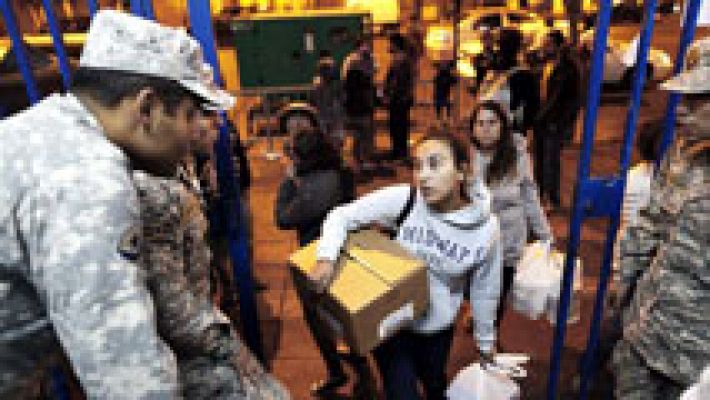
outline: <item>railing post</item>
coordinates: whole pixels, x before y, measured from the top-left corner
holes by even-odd
[[[88,7],[90,15],[90,18],[93,18],[96,13],[99,9],[99,7],[98,0],[87,0],[88,2]]]
[[[580,241],[581,229],[585,211],[583,203],[584,199],[581,189],[589,177],[590,163],[600,97],[606,46],[611,14],[611,0],[601,0],[599,7],[599,11],[595,34],[585,115],[582,146],[574,195],[574,200],[561,287],[560,299],[557,316],[553,346],[551,353],[550,370],[548,377],[548,389],[547,396],[548,400],[553,400],[557,398],[562,351],[564,343],[567,318],[570,304],[574,265]]]
[[[27,49],[24,44],[22,33],[18,27],[15,15],[9,0],[0,0],[0,10],[2,13],[6,27],[11,39],[12,47],[21,74],[25,82],[26,90],[30,103],[33,104],[40,100],[40,95],[32,69],[30,58],[29,60]]]
[[[156,20],[156,19],[152,2],[152,0],[143,0],[142,9],[142,15],[146,18],[152,20]]]
[[[623,198],[635,134],[640,112],[641,98],[646,79],[647,62],[654,25],[654,19],[657,0],[645,0],[645,17],[643,27],[639,37],[632,90],[632,94],[627,112],[623,146],[622,145],[619,170],[619,180],[621,188],[618,193],[620,197],[614,200],[619,207],[610,216],[605,247],[596,294],[593,314],[586,349],[580,364],[580,399],[585,400],[588,396],[590,380],[595,375],[594,371],[605,298],[609,280],[613,255],[613,250],[620,223]]]
[[[52,0],[42,0],[43,2],[45,12],[49,26],[51,35],[52,35],[53,45],[58,60],[60,73],[62,78],[64,90],[69,90],[71,79],[71,70],[68,57],[66,53],[61,28],[57,20],[52,4]]]
[[[226,121],[226,114],[222,113],[223,122],[220,128],[220,133],[216,148],[216,163],[220,188],[220,197],[222,216],[226,218],[230,253],[234,274],[234,279],[239,289],[240,308],[245,342],[258,359],[264,362],[264,358],[255,298],[253,281],[246,232],[243,224],[249,222],[240,220],[241,210],[239,188],[234,177],[234,170],[232,162],[229,130]],[[215,37],[211,22],[210,6],[209,2],[202,0],[188,0],[188,8],[192,35],[202,44],[205,59],[213,68],[215,82],[219,85],[223,85],[219,67],[219,63]]]

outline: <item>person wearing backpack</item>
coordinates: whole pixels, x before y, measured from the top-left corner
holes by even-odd
[[[414,147],[414,183],[389,186],[370,193],[331,211],[324,222],[317,252],[317,262],[313,275],[321,290],[325,291],[334,276],[335,264],[349,232],[371,224],[395,228],[395,241],[427,264],[430,306],[426,314],[375,348],[373,353],[381,375],[387,399],[421,399],[418,387],[420,382],[427,399],[443,399],[447,385],[446,366],[453,338],[454,325],[462,304],[465,292],[469,291],[475,322],[474,334],[483,362],[490,362],[494,354],[496,335],[494,323],[500,290],[501,276],[501,248],[497,217],[490,211],[490,195],[483,184],[468,190],[470,162],[467,142],[442,129],[431,129]],[[402,210],[408,208],[408,212],[402,218]]]
[[[321,225],[328,212],[339,204],[352,200],[354,196],[354,180],[350,171],[342,166],[342,161],[325,134],[321,130],[305,129],[296,132],[292,138],[288,154],[292,162],[288,175],[281,184],[278,190],[275,211],[275,222],[280,229],[296,229],[299,246],[305,246],[319,237]],[[328,374],[326,379],[313,384],[311,391],[314,396],[329,396],[348,382],[343,366],[343,358],[338,354],[336,341],[319,315],[316,307],[318,295],[296,284],[296,289],[303,309],[304,317],[324,361]],[[372,392],[374,386],[369,368],[365,357],[352,356],[351,360],[358,376],[354,391],[364,394]]]
[[[496,64],[487,72],[479,86],[477,94],[478,102],[492,100],[502,105],[508,116],[511,129],[525,136],[532,126],[540,106],[539,87],[534,74],[527,66],[523,65],[520,59],[520,52],[523,39],[522,33],[516,29],[504,29],[500,33]]]

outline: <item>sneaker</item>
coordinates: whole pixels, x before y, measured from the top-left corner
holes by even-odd
[[[316,382],[312,385],[310,390],[312,394],[317,397],[323,397],[331,395],[348,382],[348,379],[346,375],[341,373],[342,374],[328,376],[327,380],[323,380]]]
[[[370,373],[364,374],[360,373],[358,377],[356,382],[353,387],[353,400],[378,400],[376,384],[374,379]]]

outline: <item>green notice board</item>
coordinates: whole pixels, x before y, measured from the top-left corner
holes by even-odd
[[[355,40],[369,28],[369,14],[364,13],[324,12],[320,11],[286,15],[282,14],[264,14],[231,20],[230,25],[236,49],[241,88],[248,89],[304,85],[312,82],[320,52],[328,49],[339,67],[342,61],[353,48]]]

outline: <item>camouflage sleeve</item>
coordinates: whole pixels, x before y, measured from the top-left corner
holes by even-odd
[[[223,348],[217,340],[225,330],[229,330],[229,322],[223,315],[216,313],[212,304],[195,296],[185,274],[184,232],[181,220],[180,196],[166,181],[152,178],[136,180],[139,190],[143,228],[143,239],[141,247],[141,253],[147,273],[149,286],[155,298],[159,332],[180,358],[189,357],[217,355]]]
[[[215,400],[241,398],[288,399],[288,393],[259,363],[237,337],[228,319],[210,303],[208,297],[195,295],[194,279],[190,280],[185,273],[190,268],[200,268],[196,265],[186,265],[191,262],[201,263],[192,253],[200,250],[204,242],[189,243],[188,237],[197,235],[189,229],[200,230],[191,226],[194,210],[186,210],[185,193],[170,181],[137,175],[144,234],[142,249],[150,285],[156,299],[159,332],[173,348],[178,357],[182,391],[186,398],[199,400],[204,399]]]
[[[44,177],[43,182],[26,195],[18,210],[28,252],[32,255],[30,277],[43,299],[54,329],[88,398],[93,399],[168,399],[177,397],[177,373],[174,356],[158,337],[152,301],[136,261],[139,236],[135,190],[125,169],[116,168],[116,164],[96,162],[91,165],[91,174],[82,168],[56,170]]]
[[[621,237],[618,242],[620,278],[621,283],[625,286],[632,284],[638,277],[641,273],[647,269],[656,252],[661,239],[660,233],[655,230],[654,213],[649,209],[643,209],[639,214],[638,219],[636,224],[628,227],[621,232]]]

